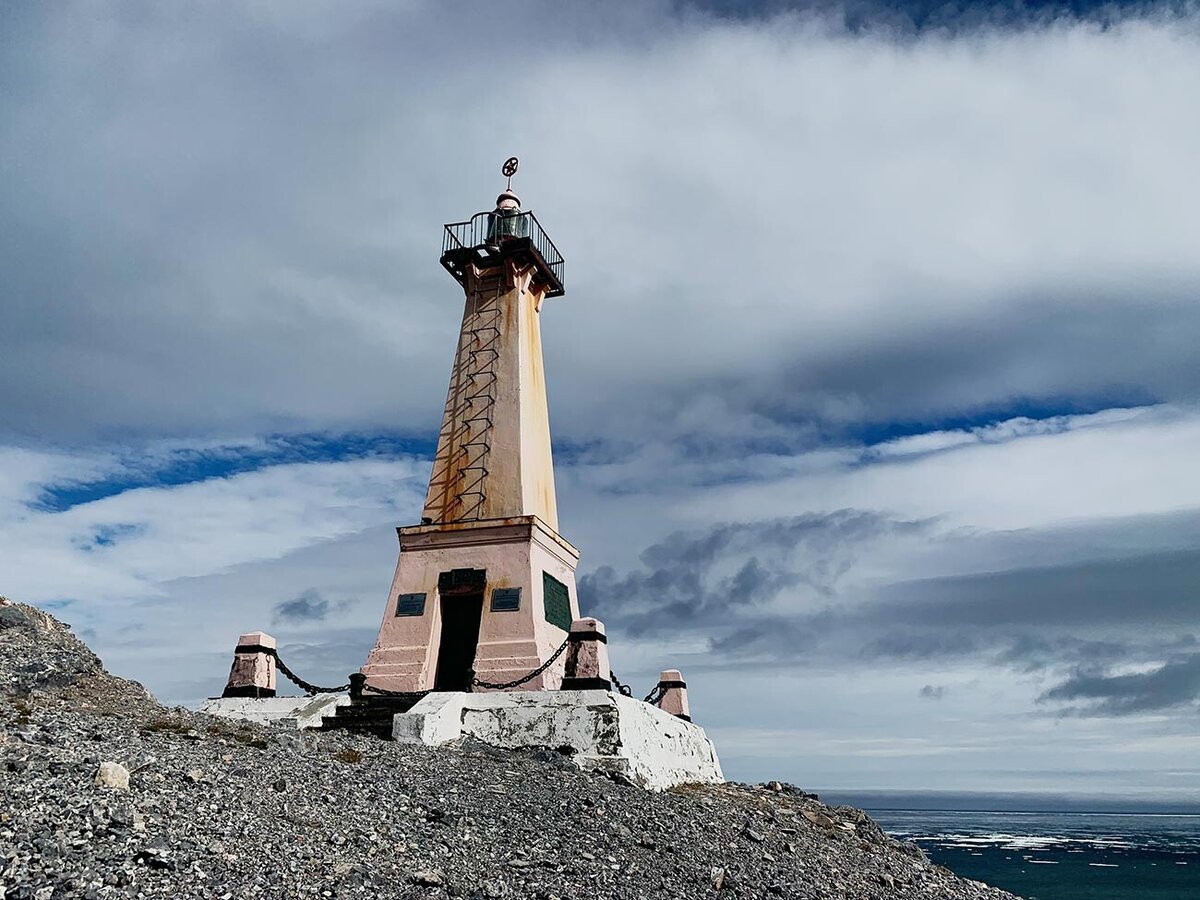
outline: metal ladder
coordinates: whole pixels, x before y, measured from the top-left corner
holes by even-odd
[[[454,498],[448,509],[458,511],[451,520],[460,521],[478,520],[483,517],[498,379],[496,369],[500,354],[499,347],[502,314],[500,301],[505,292],[503,276],[498,273],[488,279],[493,284],[481,285],[476,293],[477,303],[473,328],[464,331],[467,361],[463,376],[460,406],[462,423],[453,442],[454,452],[461,455]]]

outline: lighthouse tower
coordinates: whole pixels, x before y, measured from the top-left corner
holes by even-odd
[[[241,635],[223,698],[210,699],[202,708],[211,714],[256,721],[290,721],[301,727],[363,731],[409,743],[439,746],[467,736],[499,748],[552,747],[563,749],[582,768],[620,775],[651,790],[724,780],[714,746],[691,718],[686,683],[678,669],[664,669],[651,695],[640,701],[611,673],[604,623],[579,616],[574,573],[580,553],[559,534],[539,322],[545,300],[564,294],[562,258],[531,212],[524,211],[510,184],[518,162],[513,157],[502,168],[509,181],[493,210],[445,227],[441,263],[465,291],[464,309],[439,439],[420,524],[398,528],[400,552],[378,637],[363,667],[341,688],[320,688],[301,679],[280,658],[274,637],[258,631]],[[310,695],[304,698],[275,698],[276,670]]]
[[[574,573],[580,553],[559,534],[539,320],[545,299],[563,295],[563,259],[532,213],[524,211],[510,184],[517,165],[514,157],[502,169],[510,180],[493,210],[445,227],[441,263],[464,289],[465,304],[440,435],[420,525],[399,528],[399,558],[378,638],[361,672],[372,687],[398,691],[464,691],[475,678],[496,684],[518,679],[540,666],[562,645],[578,612]],[[521,690],[557,689],[563,677],[562,657],[543,673],[520,685]]]

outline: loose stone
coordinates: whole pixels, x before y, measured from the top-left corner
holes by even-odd
[[[101,762],[95,776],[95,782],[98,786],[116,790],[129,790],[130,773],[122,764],[111,761]]]

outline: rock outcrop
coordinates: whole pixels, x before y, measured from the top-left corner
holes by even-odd
[[[784,784],[695,786],[656,794],[578,769],[554,750],[512,753],[475,743],[437,750],[337,732],[314,734],[219,720],[189,710],[161,708],[139,685],[107,675],[96,656],[59,621],[28,606],[0,601],[0,899],[121,897],[688,898],[699,897],[888,898],[915,897],[1004,900],[1012,895],[960,878],[928,861],[918,847],[893,841],[859,810],[827,807],[810,794]]]

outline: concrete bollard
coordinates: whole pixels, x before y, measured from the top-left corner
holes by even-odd
[[[587,617],[574,620],[569,633],[564,676],[560,690],[611,689],[610,671],[606,633],[603,623],[598,619]]]
[[[276,693],[276,657],[277,643],[275,638],[260,631],[240,635],[229,677],[221,697],[248,697],[259,698],[274,697]]]
[[[687,721],[691,722],[690,711],[687,695],[687,687],[679,670],[665,670],[661,672],[658,686],[661,692],[659,707],[670,714]]]

